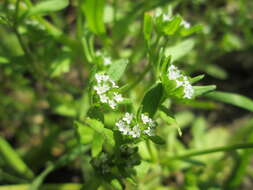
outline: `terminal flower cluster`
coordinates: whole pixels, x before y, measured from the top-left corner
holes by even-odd
[[[115,124],[118,129],[123,135],[127,135],[133,137],[133,138],[137,138],[141,136],[142,134],[150,136],[154,136],[155,134],[155,129],[156,125],[155,123],[148,115],[142,114],[141,115],[140,121],[136,121],[138,120],[134,117],[134,115],[127,112],[122,119],[121,119]]]
[[[97,95],[99,96],[100,102],[107,104],[113,109],[115,109],[118,103],[122,102],[124,100],[121,94],[115,91],[119,88],[116,84],[108,75],[102,74],[95,74],[96,86],[95,84],[94,89]]]
[[[194,90],[187,76],[183,75],[177,67],[173,65],[170,65],[169,69],[168,67],[168,73],[167,75],[169,80],[172,80],[176,82],[176,88],[183,87],[183,91],[184,93],[183,98],[190,99],[192,98],[194,94]]]

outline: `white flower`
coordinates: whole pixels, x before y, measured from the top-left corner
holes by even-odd
[[[146,124],[153,121],[152,120],[152,119],[147,116],[148,115],[142,114],[141,113],[141,118],[144,124]]]
[[[130,124],[133,118],[133,114],[129,114],[128,111],[122,119],[124,121],[128,124]]]
[[[100,97],[100,101],[103,103],[107,103],[109,99],[105,94],[102,94],[98,97]]]
[[[112,85],[113,88],[119,88],[113,80],[109,79],[109,81]]]
[[[99,83],[108,81],[109,80],[109,76],[108,75],[100,74],[95,74],[96,81]]]
[[[113,97],[116,102],[122,102],[123,100],[123,98],[121,94],[114,92],[113,95],[114,93],[114,97]]]
[[[100,94],[99,95],[104,93],[108,91],[109,89],[110,91],[110,87],[108,85],[104,84],[103,85],[99,85],[94,87],[94,90],[98,93],[96,94]]]
[[[188,28],[186,29],[190,28],[191,24],[189,22],[185,21],[184,20],[181,24],[186,28]]]
[[[143,132],[149,136],[154,136],[155,134],[154,128],[148,127],[147,129],[143,131]]]
[[[116,92],[112,92],[111,89],[119,88],[116,84],[108,75],[104,74],[95,74],[96,83],[98,83],[93,88],[98,96],[99,96],[100,100],[102,103],[106,103],[113,109],[115,109],[118,103],[124,100],[121,94]]]
[[[115,124],[118,128],[120,132],[121,132],[125,135],[127,135],[129,132],[129,126],[125,125],[125,123],[121,120]]]
[[[168,69],[168,78],[171,80],[175,80],[181,77],[180,70],[179,72],[178,68],[173,65],[171,65]]]
[[[109,106],[113,109],[115,109],[115,108],[117,105],[115,101],[114,100],[110,100],[109,98],[108,104],[109,102]]]
[[[106,66],[111,64],[111,58],[109,57],[105,57],[103,61],[105,62],[103,62],[105,66],[106,64]]]
[[[162,19],[163,17],[163,21],[170,21],[171,19],[171,17],[169,15],[165,14],[164,13]]]
[[[193,85],[187,84],[185,85],[184,86],[184,98],[191,99],[192,98],[194,94],[194,90],[192,86]]]
[[[157,8],[155,12],[155,17],[158,17],[162,15],[162,9],[161,8]]]
[[[168,67],[168,76],[169,80],[175,80],[176,84],[176,88],[182,87],[184,88],[183,92],[184,92],[183,98],[191,99],[193,97],[194,91],[194,90],[187,76],[183,75],[177,67],[173,65],[170,65],[169,69]]]
[[[130,132],[130,134],[133,138],[137,138],[140,137],[141,133],[141,131],[138,125],[135,125]]]

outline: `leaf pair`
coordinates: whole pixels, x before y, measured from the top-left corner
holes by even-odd
[[[75,121],[75,125],[77,129],[78,134],[80,138],[80,143],[82,144],[86,144],[91,143],[92,145],[91,144],[92,157],[97,157],[102,150],[104,142],[105,144],[106,145],[112,147],[115,145],[115,139],[114,141],[113,131],[104,127],[103,123],[100,122],[100,121],[93,119],[87,118],[85,122],[87,124],[83,124],[79,122]]]

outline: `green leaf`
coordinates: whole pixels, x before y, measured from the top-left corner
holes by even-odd
[[[25,177],[26,178],[30,179],[33,178],[34,175],[31,169],[26,165],[22,159],[17,153],[11,146],[4,138],[0,137],[0,153],[1,157],[4,161],[6,165],[7,166],[11,168],[15,171],[20,175]]]
[[[83,144],[87,144],[91,142],[92,142],[94,134],[94,130],[87,126],[77,121],[74,122],[74,123],[77,129],[77,132],[80,138],[80,142]]]
[[[0,64],[6,64],[10,63],[10,60],[8,58],[0,56]]]
[[[94,136],[92,143],[92,149],[91,147],[92,157],[96,157],[102,150],[104,140],[104,136],[103,135],[99,133],[95,133]]]
[[[161,102],[163,95],[163,87],[161,83],[156,83],[152,88],[147,91],[144,97],[142,102],[143,108],[143,113],[147,112],[151,118],[152,117],[153,117],[157,110]]]
[[[125,70],[128,63],[128,60],[124,59],[123,59],[116,61],[112,63],[107,73],[110,77],[112,80],[117,81],[121,78]]]
[[[191,78],[190,77],[190,81],[192,84],[197,82],[203,79],[205,75],[198,75],[198,76]]]
[[[218,91],[213,91],[215,92],[210,92],[204,96],[214,100],[219,101],[236,106],[242,108],[247,109],[245,110],[253,111],[253,100],[247,97],[233,93],[230,93]]]
[[[114,135],[112,130],[105,128],[104,129],[104,135],[108,144],[111,144],[109,145],[114,146],[115,144]]]
[[[105,33],[104,16],[104,9],[105,1],[103,0],[85,0],[83,4],[82,9],[85,14],[88,24],[89,29],[96,34],[101,34]]]
[[[177,16],[172,19],[172,20],[165,24],[164,22],[162,26],[162,31],[167,35],[172,35],[176,33],[180,26],[180,24],[182,20],[183,19],[179,16]]]
[[[67,0],[43,0],[45,1],[41,1],[32,7],[28,10],[28,16],[37,15],[43,15],[48,14],[48,13],[57,11],[61,10],[65,8],[69,5],[69,1]]]
[[[87,118],[86,121],[87,124],[94,130],[98,133],[103,134],[104,132],[104,127],[103,123],[102,123],[99,121],[95,119]]]
[[[187,54],[193,49],[195,42],[193,39],[189,39],[185,40],[179,43],[174,46],[166,48],[165,50],[165,54],[166,56],[170,56],[171,54],[172,58],[172,61],[175,61],[179,59]]]
[[[89,108],[87,115],[88,117],[93,118],[99,121],[104,122],[104,116],[100,109],[98,108],[100,107],[94,106],[93,106]]]
[[[201,25],[195,25],[195,26],[188,28],[182,28],[180,32],[180,33],[182,36],[186,36],[191,35],[191,34],[196,33],[202,30],[203,28],[203,26]]]
[[[158,136],[150,136],[149,139],[153,141],[151,142],[155,142],[153,143],[163,145],[167,142],[165,140]]]
[[[164,106],[161,106],[160,109],[161,110],[160,115],[168,124],[174,124],[173,127],[174,125],[177,129],[179,136],[182,136],[182,132],[179,125],[176,120],[175,116],[171,113],[169,109]]]
[[[219,65],[211,64],[205,64],[202,69],[206,73],[209,75],[210,75],[216,78],[224,80],[225,79],[228,77],[228,73],[221,67],[217,66]]]
[[[57,77],[69,71],[70,70],[70,66],[71,60],[69,54],[69,53],[64,52],[52,62],[50,66],[50,76],[53,77]]]
[[[193,86],[194,92],[194,97],[200,96],[205,94],[216,89],[216,86],[214,85],[207,85],[205,86]]]
[[[150,44],[150,42],[152,31],[153,24],[152,20],[152,16],[147,13],[144,14],[144,18],[143,29],[144,37],[148,44]]]

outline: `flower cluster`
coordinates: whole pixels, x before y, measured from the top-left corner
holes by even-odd
[[[176,82],[176,88],[183,87],[183,91],[184,93],[183,98],[191,99],[192,98],[194,94],[194,90],[187,77],[188,76],[183,75],[177,67],[173,65],[169,65],[171,66],[168,69],[168,73],[167,75],[169,80],[172,80]]]
[[[94,91],[95,90],[97,95],[98,95],[101,102],[107,104],[113,109],[115,109],[117,105],[117,103],[119,103],[123,101],[123,98],[121,94],[117,92],[114,91],[119,88],[115,83],[108,75],[102,74],[95,74],[96,84],[94,87]]]
[[[172,17],[167,13],[163,13],[162,9],[160,8],[158,8],[157,10],[156,8],[155,15],[156,18],[161,17],[163,22],[167,22],[172,20],[174,18]],[[181,26],[182,26],[187,29],[189,29],[191,25],[190,23],[184,20],[181,22]]]
[[[141,134],[144,134],[150,136],[154,136],[155,134],[155,129],[156,125],[154,121],[147,115],[143,114],[141,114],[141,117],[139,121],[138,122],[134,115],[127,112],[128,113],[125,113],[124,117],[117,122],[116,121],[116,126],[120,132],[124,135],[128,135],[134,137],[132,138],[137,138],[141,136]]]

